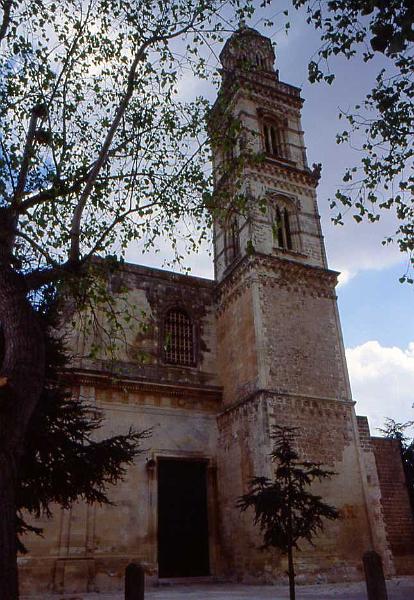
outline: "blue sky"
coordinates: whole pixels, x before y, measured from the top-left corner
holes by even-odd
[[[366,64],[359,60],[348,61],[339,57],[330,63],[337,77],[333,84],[309,84],[307,80],[307,64],[319,46],[318,34],[305,21],[305,13],[293,11],[289,2],[277,1],[266,12],[267,17],[289,6],[291,28],[287,37],[283,30],[283,16],[277,17],[275,27],[265,29],[260,18],[266,14],[259,11],[248,25],[254,26],[276,43],[276,63],[282,81],[301,87],[305,102],[302,119],[309,164],[320,161],[323,166],[321,182],[318,191],[318,200],[330,268],[341,271],[341,282],[338,288],[338,300],[352,388],[358,414],[368,414],[373,432],[381,424],[386,416],[402,421],[414,419],[414,323],[412,312],[414,286],[399,283],[398,278],[405,272],[407,260],[395,247],[383,247],[380,242],[386,235],[393,233],[395,223],[391,214],[384,215],[378,224],[357,224],[349,217],[344,227],[332,225],[328,199],[333,196],[346,166],[352,166],[359,162],[359,153],[347,146],[336,144],[335,134],[344,129],[344,122],[337,119],[340,109],[346,110],[361,102],[366,92],[370,90],[384,59],[380,57]],[[182,82],[180,94],[186,98],[201,94],[214,101],[216,91],[211,82],[197,81],[189,74]],[[188,262],[194,275],[212,276],[211,259],[205,250],[198,255],[190,257]],[[141,256],[135,247],[128,252],[128,259],[157,266],[162,264],[165,254]],[[216,56],[212,54],[206,57],[213,68],[217,66]],[[219,53],[221,45],[217,45],[215,55]]]

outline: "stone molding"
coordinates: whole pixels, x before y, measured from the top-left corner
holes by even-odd
[[[285,288],[296,294],[301,294],[306,296],[336,299],[336,295],[334,290],[337,280],[338,273],[330,270],[297,262],[290,259],[256,253],[252,256],[245,256],[235,263],[232,269],[218,285],[216,295],[217,309],[218,313],[223,312],[230,303],[252,285],[253,281],[258,281],[261,285],[274,287]]]
[[[240,90],[254,92],[262,96],[264,95],[269,100],[266,102],[274,107],[278,100],[282,101],[285,106],[289,106],[298,110],[303,106],[304,101],[300,94],[301,90],[298,88],[277,80],[273,74],[267,76],[263,75],[258,77],[256,72],[254,79],[240,70],[236,70],[227,77],[221,88],[218,98],[213,106],[212,112],[214,116],[215,109],[222,103],[225,103],[227,99],[232,98],[235,93]]]
[[[320,403],[318,402],[329,403],[336,406],[355,407],[356,402],[352,400],[347,400],[328,397],[307,395],[298,393],[289,393],[271,389],[257,389],[246,397],[225,408],[217,417],[219,419],[234,412],[236,412],[243,407],[248,405],[252,405],[259,402],[264,402],[268,400],[275,399],[281,400],[282,399],[288,399]]]
[[[315,186],[313,185],[303,184],[303,182],[296,183],[290,178],[288,172],[283,174],[287,177],[281,178],[279,173],[274,173],[269,170],[265,173],[261,171],[251,169],[249,175],[253,181],[256,181],[263,184],[267,188],[276,189],[297,196],[304,196],[315,199]]]
[[[260,175],[268,175],[272,176],[274,171],[276,170],[276,175],[278,175],[282,172],[291,183],[300,184],[314,188],[318,187],[319,180],[312,172],[311,170],[307,170],[301,169],[294,165],[288,163],[282,159],[279,159],[266,156],[261,166]]]
[[[180,384],[172,384],[117,377],[108,373],[77,370],[69,370],[62,374],[63,383],[73,386],[88,386],[103,389],[109,389],[125,392],[155,394],[159,394],[164,396],[192,398],[204,398],[221,404],[222,398],[222,388],[217,386],[199,386]]]

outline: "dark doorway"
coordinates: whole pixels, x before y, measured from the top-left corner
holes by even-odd
[[[206,463],[197,461],[168,459],[159,459],[158,464],[158,555],[159,577],[185,577],[209,575],[209,556],[206,477]]]

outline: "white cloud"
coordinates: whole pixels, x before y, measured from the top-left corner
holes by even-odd
[[[372,434],[378,435],[376,428],[382,426],[386,417],[390,417],[399,422],[414,420],[413,402],[414,398],[414,342],[410,343],[406,349],[398,347],[383,347],[379,342],[374,340],[346,350],[347,359],[354,399],[357,403],[356,408],[357,414],[365,415],[369,417]]]
[[[401,264],[401,273],[405,273],[407,257],[400,252],[396,244],[383,245],[382,240],[396,229],[396,225],[392,215],[387,215],[388,219],[384,219],[380,224],[355,224],[349,218],[344,227],[334,227],[326,214],[322,224],[326,243],[330,267],[343,273],[343,278],[339,280],[343,285],[349,282],[358,272],[368,270],[382,270],[397,264]]]
[[[346,269],[342,269],[339,274],[338,279],[337,289],[345,285],[356,275],[355,271],[351,271]]]

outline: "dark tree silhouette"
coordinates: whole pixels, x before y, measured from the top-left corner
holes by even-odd
[[[30,524],[28,516],[38,517],[42,515],[51,516],[50,505],[54,502],[67,509],[76,501],[83,500],[89,503],[112,504],[107,494],[107,487],[121,481],[126,472],[126,468],[141,451],[141,441],[151,433],[147,430],[139,432],[131,429],[126,433],[98,440],[93,436],[104,422],[101,412],[94,406],[88,405],[80,399],[73,399],[65,387],[62,377],[69,360],[65,347],[64,339],[56,333],[57,318],[54,295],[46,294],[45,299],[38,311],[46,332],[46,382],[35,410],[29,423],[27,439],[21,463],[16,495],[17,502],[16,531],[19,537],[18,547],[21,552],[26,551],[20,536],[29,531],[41,534],[43,530]]]
[[[290,600],[295,600],[295,574],[293,556],[294,549],[299,549],[298,542],[303,539],[311,543],[314,536],[323,529],[323,518],[333,520],[339,518],[339,513],[334,507],[324,503],[321,497],[310,492],[308,488],[315,481],[332,477],[334,473],[323,468],[317,463],[299,460],[299,456],[294,447],[294,439],[298,428],[275,426],[273,435],[274,447],[270,457],[276,464],[273,480],[266,477],[256,477],[251,480],[248,493],[238,498],[237,505],[243,512],[252,507],[255,513],[254,523],[259,526],[263,536],[263,550],[271,547],[279,549],[288,556],[288,570],[290,594]]]

